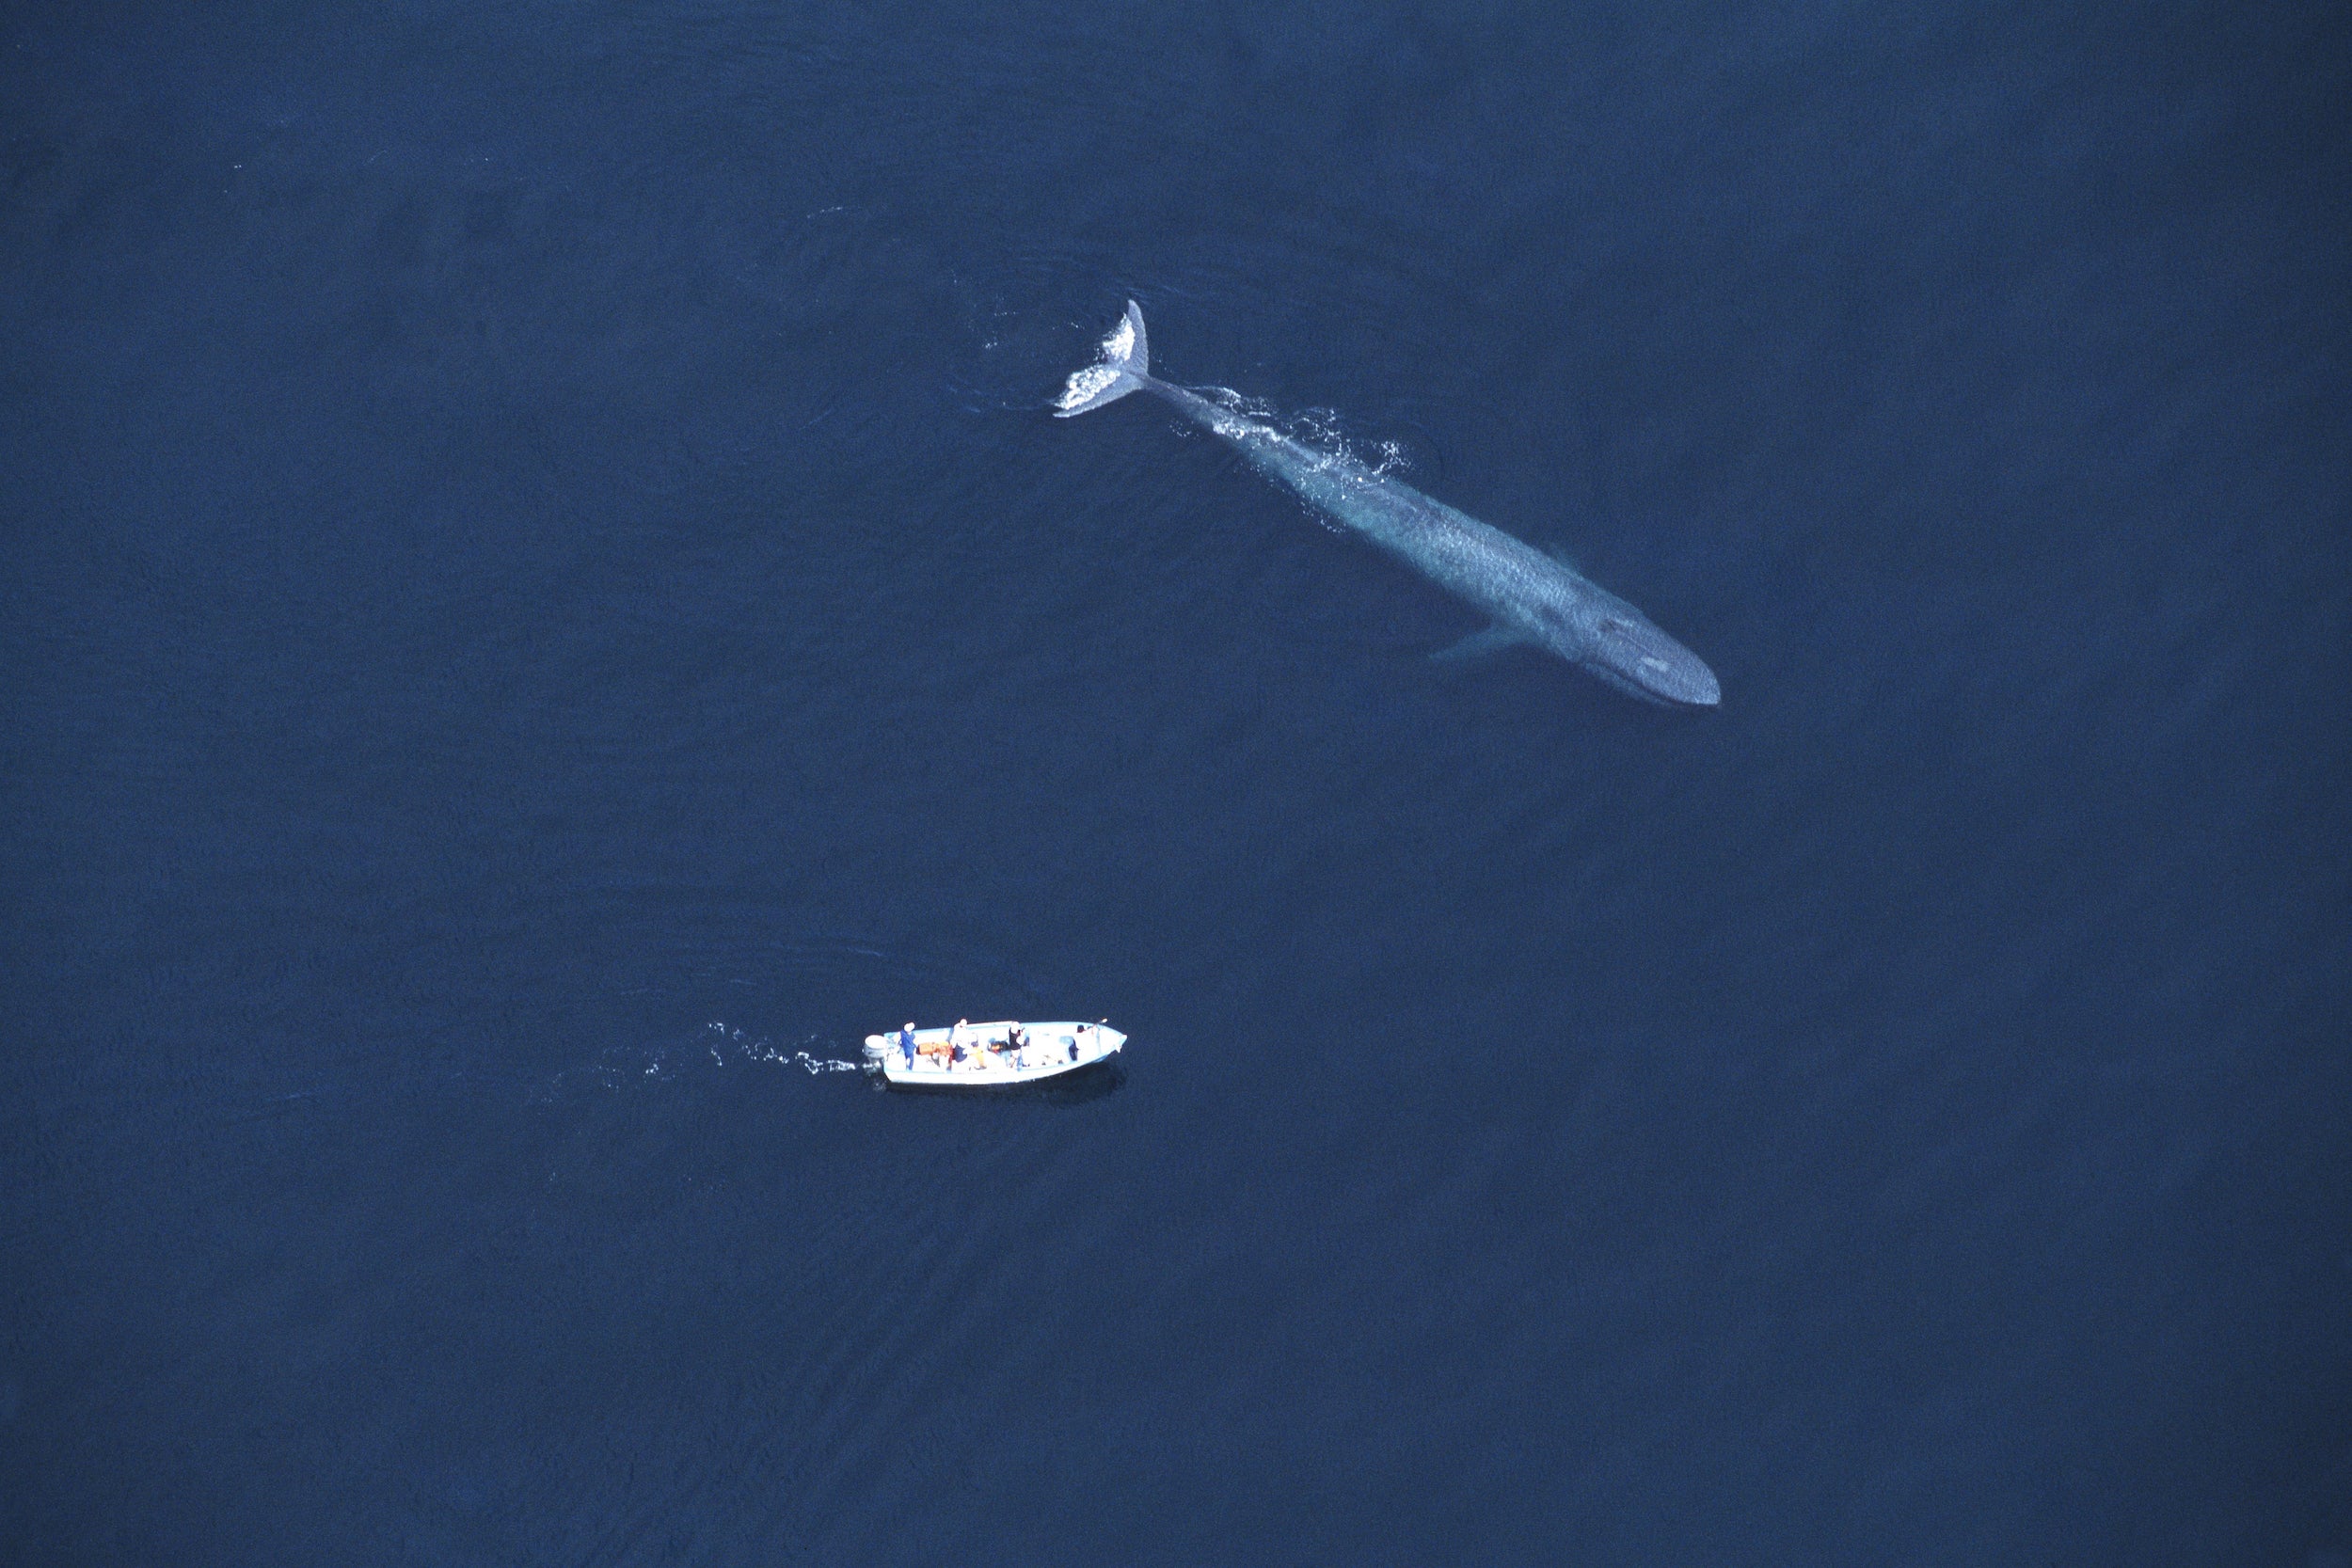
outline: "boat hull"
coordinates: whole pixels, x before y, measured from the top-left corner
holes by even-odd
[[[1126,1036],[1103,1024],[1064,1022],[1019,1023],[1009,1022],[914,1031],[912,1057],[898,1032],[866,1037],[866,1057],[879,1075],[894,1088],[961,1092],[1009,1088],[1062,1079],[1110,1061],[1122,1049]],[[1025,1043],[1017,1052],[1009,1048],[1015,1028]]]

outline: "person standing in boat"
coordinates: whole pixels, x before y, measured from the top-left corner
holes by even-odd
[[[912,1069],[915,1061],[916,1050],[914,1036],[914,1025],[913,1021],[908,1021],[900,1034],[899,1043],[904,1054],[908,1069]]]
[[[961,1042],[961,1032],[968,1024],[968,1020],[960,1019],[949,1033],[948,1065],[951,1069],[954,1064],[965,1059],[965,1052]]]

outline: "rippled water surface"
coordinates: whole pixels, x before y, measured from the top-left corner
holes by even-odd
[[[17,7],[0,24],[0,1539],[23,1563],[2288,1563],[2352,1562],[2352,786],[2347,31],[2330,7],[270,5]],[[1057,422],[1048,402],[1132,296],[1150,316],[1154,370],[1251,404],[1577,563],[1708,661],[1720,712],[1650,710],[1534,654],[1437,666],[1475,613],[1293,502],[1150,399]],[[870,1028],[1007,1016],[1109,1019],[1132,1037],[1120,1071],[1072,1092],[981,1102],[877,1094],[846,1062]]]

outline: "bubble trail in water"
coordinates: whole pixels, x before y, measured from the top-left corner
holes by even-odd
[[[723,1022],[712,1022],[708,1027],[738,1047],[742,1060],[801,1067],[813,1076],[827,1072],[864,1071],[866,1065],[863,1061],[814,1055],[804,1049],[795,1049],[787,1054],[762,1039],[745,1042],[742,1030],[731,1030]],[[715,1044],[710,1050],[715,1063],[725,1066],[725,1058]]]

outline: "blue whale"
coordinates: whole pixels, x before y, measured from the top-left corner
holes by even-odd
[[[1547,650],[1628,694],[1671,707],[1707,707],[1720,704],[1720,684],[1708,666],[1629,604],[1540,551],[1339,451],[1318,450],[1218,403],[1150,375],[1145,322],[1132,300],[1094,363],[1073,373],[1056,406],[1057,417],[1073,418],[1138,390],[1151,392],[1230,444],[1262,473],[1487,614],[1492,625],[1438,657],[1467,657],[1523,642]]]

